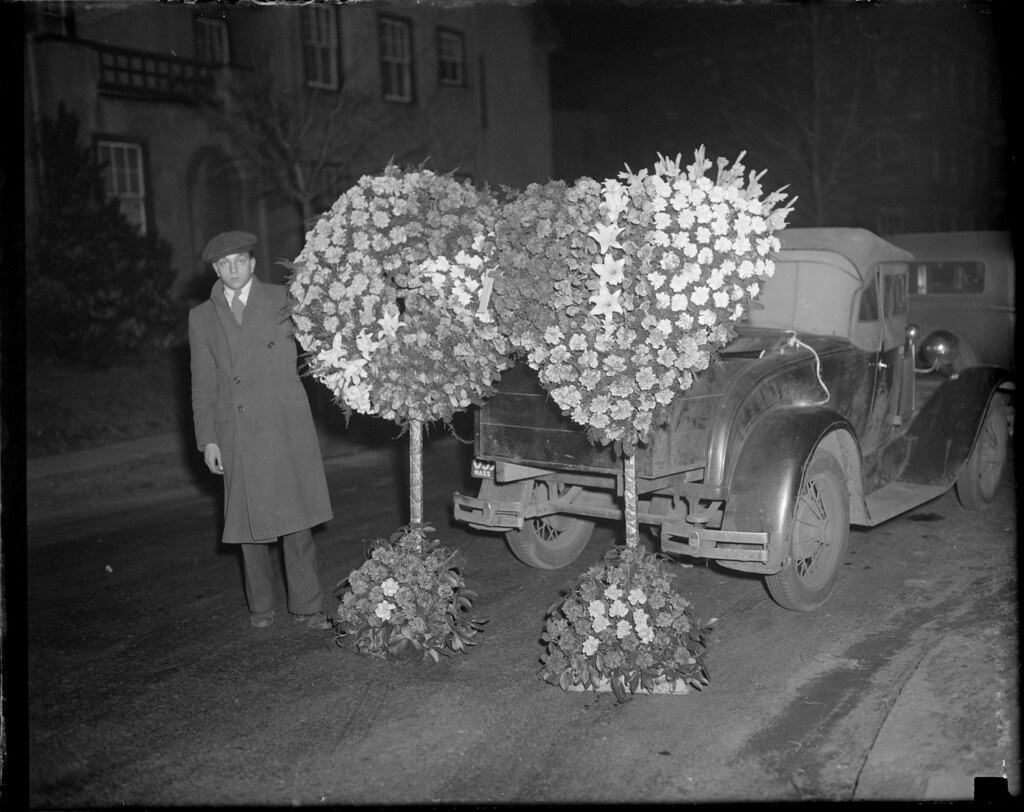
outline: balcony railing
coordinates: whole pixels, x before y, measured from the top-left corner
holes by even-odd
[[[188,100],[211,95],[215,89],[215,78],[211,66],[192,60],[149,52],[97,46],[99,62],[99,86],[102,91],[179,100]]]

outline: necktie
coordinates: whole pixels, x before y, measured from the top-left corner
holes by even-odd
[[[233,297],[231,304],[231,310],[237,322],[241,325],[245,305],[241,299],[240,295],[236,294]]]

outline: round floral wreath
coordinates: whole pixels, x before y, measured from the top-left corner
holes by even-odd
[[[573,186],[530,187],[515,203],[518,210],[505,213],[497,239],[515,249],[499,251],[503,278],[498,285],[498,320],[514,322],[508,333],[564,413],[587,428],[589,438],[603,444],[614,442],[629,456],[666,417],[666,410],[677,394],[691,387],[694,373],[707,368],[713,353],[733,336],[733,327],[774,269],[772,256],[780,247],[774,232],[784,227],[788,211],[781,189],[763,198],[758,176],[752,172],[745,184],[742,155],[731,168],[719,158],[717,181],[704,176],[710,166],[702,147],[684,172],[678,161],[660,157],[652,173],[625,171],[601,184],[583,178]],[[528,315],[529,325],[515,325],[516,313]],[[534,229],[537,240],[524,232]]]
[[[363,176],[354,187],[343,193],[307,235],[305,246],[295,261],[291,286],[297,339],[308,354],[309,370],[333,392],[344,410],[376,415],[399,422],[445,420],[491,393],[493,381],[508,364],[509,345],[490,314],[491,266],[494,255],[493,227],[498,207],[492,196],[454,178],[426,170],[404,171],[390,165],[381,175]]]

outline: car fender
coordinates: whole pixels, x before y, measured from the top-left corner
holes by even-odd
[[[979,366],[961,371],[942,384],[932,395],[908,428],[908,436],[913,442],[907,465],[899,477],[903,480],[920,484],[952,484],[967,459],[976,441],[989,405],[993,397],[1002,396],[999,392],[1009,386],[1010,374],[999,367]]]
[[[796,500],[804,473],[816,450],[821,447],[832,452],[844,470],[850,501],[850,515],[853,522],[864,519],[865,509],[861,473],[861,452],[853,427],[842,415],[826,407],[814,406],[780,405],[766,413],[751,426],[733,467],[722,528],[726,530],[765,532],[769,534],[768,558],[766,564],[728,561],[719,562],[725,567],[762,574],[769,574],[781,570],[789,555],[790,527]]]

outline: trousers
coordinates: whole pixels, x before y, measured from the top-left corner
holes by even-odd
[[[288,610],[293,614],[306,615],[323,611],[323,593],[317,572],[317,555],[315,543],[311,530],[308,529],[281,536],[284,555]],[[274,605],[273,571],[270,556],[270,543],[242,543],[242,547],[247,602],[251,613],[264,613],[272,610]]]

